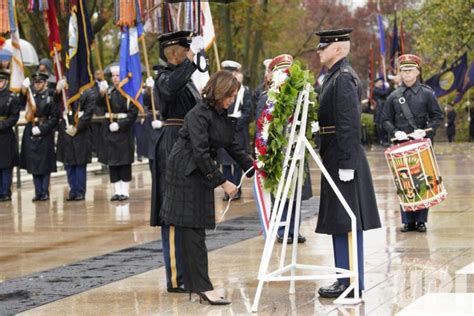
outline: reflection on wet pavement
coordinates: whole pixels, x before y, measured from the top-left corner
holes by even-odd
[[[394,315],[424,295],[430,293],[474,292],[474,279],[472,275],[460,275],[455,272],[474,262],[474,175],[472,171],[473,146],[469,144],[440,144],[435,147],[439,165],[448,193],[447,200],[430,211],[427,233],[400,233],[398,202],[393,183],[383,155],[383,149],[378,147],[368,151],[383,227],[366,233],[365,242],[366,285],[363,304],[353,307],[337,307],[330,300],[318,298],[317,288],[332,281],[317,281],[296,282],[296,295],[288,295],[289,282],[275,282],[265,285],[260,304],[259,315],[366,315]],[[1,251],[0,279],[7,280],[159,239],[159,229],[148,227],[151,183],[148,169],[144,166],[135,169],[129,205],[107,201],[112,191],[107,176],[89,176],[87,197],[85,202],[65,202],[67,187],[65,179],[54,179],[51,186],[51,201],[32,204],[32,185],[27,183],[21,190],[15,190],[12,203],[0,204]],[[87,315],[91,314],[158,315],[166,314],[220,315],[249,314],[257,284],[256,278],[263,246],[262,237],[256,237],[211,252],[209,256],[211,278],[215,286],[233,302],[231,306],[219,307],[200,304],[196,294],[190,302],[187,295],[167,294],[163,268],[153,270],[27,311],[23,315]],[[309,241],[299,248],[299,262],[308,264],[333,265],[331,236],[314,234],[316,218],[312,217],[302,223],[302,231]],[[244,187],[244,199],[236,203],[226,217],[230,219],[255,213],[249,180]],[[319,171],[312,166],[313,194],[319,194]],[[222,209],[221,190],[216,191],[216,209]]]

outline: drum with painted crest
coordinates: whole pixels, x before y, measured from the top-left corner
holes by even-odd
[[[393,145],[385,151],[385,156],[397,189],[397,193],[403,210],[408,211],[415,211],[431,207],[440,203],[446,198],[447,194],[438,166],[430,139],[420,139],[418,140],[412,140],[399,144]]]

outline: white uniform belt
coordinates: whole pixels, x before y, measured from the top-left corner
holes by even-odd
[[[79,111],[78,113],[77,111],[77,117],[80,118],[82,117],[84,113],[83,111]],[[70,112],[67,114],[65,112],[63,116],[65,120],[67,119],[67,115],[72,115],[71,116],[73,115],[73,112]]]
[[[122,119],[127,118],[127,113],[113,113],[111,114],[107,112],[106,114],[105,112],[105,117],[108,118],[113,117],[111,118],[118,119]]]

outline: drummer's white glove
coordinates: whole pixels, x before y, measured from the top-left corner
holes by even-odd
[[[415,139],[422,139],[426,136],[426,132],[424,130],[420,129],[416,129],[412,134],[411,132],[411,137],[413,137]]]
[[[41,134],[41,132],[39,128],[40,127],[34,126],[32,129],[32,134],[35,136],[37,136]]]
[[[317,133],[318,132],[320,128],[319,126],[319,122],[318,121],[314,121],[316,122],[311,123],[311,130],[313,134]]]
[[[151,88],[149,89],[153,89],[155,83],[152,77],[151,76],[147,78],[145,82],[146,87]]]
[[[57,83],[56,88],[57,91],[62,91],[66,86],[67,82],[65,78],[60,79]]]
[[[399,141],[407,140],[409,139],[408,136],[405,132],[401,131],[398,131],[394,133],[395,138]]]
[[[107,82],[108,81],[103,80],[98,83],[98,85],[99,89],[102,94],[106,93],[109,87],[109,86]]]
[[[200,50],[204,48],[204,40],[202,36],[195,36],[197,37],[193,37],[192,40],[190,47],[191,51],[196,55]]]
[[[162,126],[163,125],[161,121],[159,120],[153,120],[151,123],[153,129],[160,129]]]
[[[31,86],[31,82],[29,78],[28,77],[24,79],[22,83],[22,87],[26,89],[27,89]]]
[[[339,169],[338,173],[339,175],[339,179],[344,182],[348,182],[354,179],[354,169]]]
[[[119,130],[119,126],[117,122],[112,122],[109,126],[109,130],[112,132],[117,132]]]

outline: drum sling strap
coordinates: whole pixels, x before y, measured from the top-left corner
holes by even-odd
[[[397,101],[403,113],[409,124],[414,130],[418,129],[418,128],[414,120],[414,117],[404,96],[403,97],[403,93],[400,89],[396,94]]]

